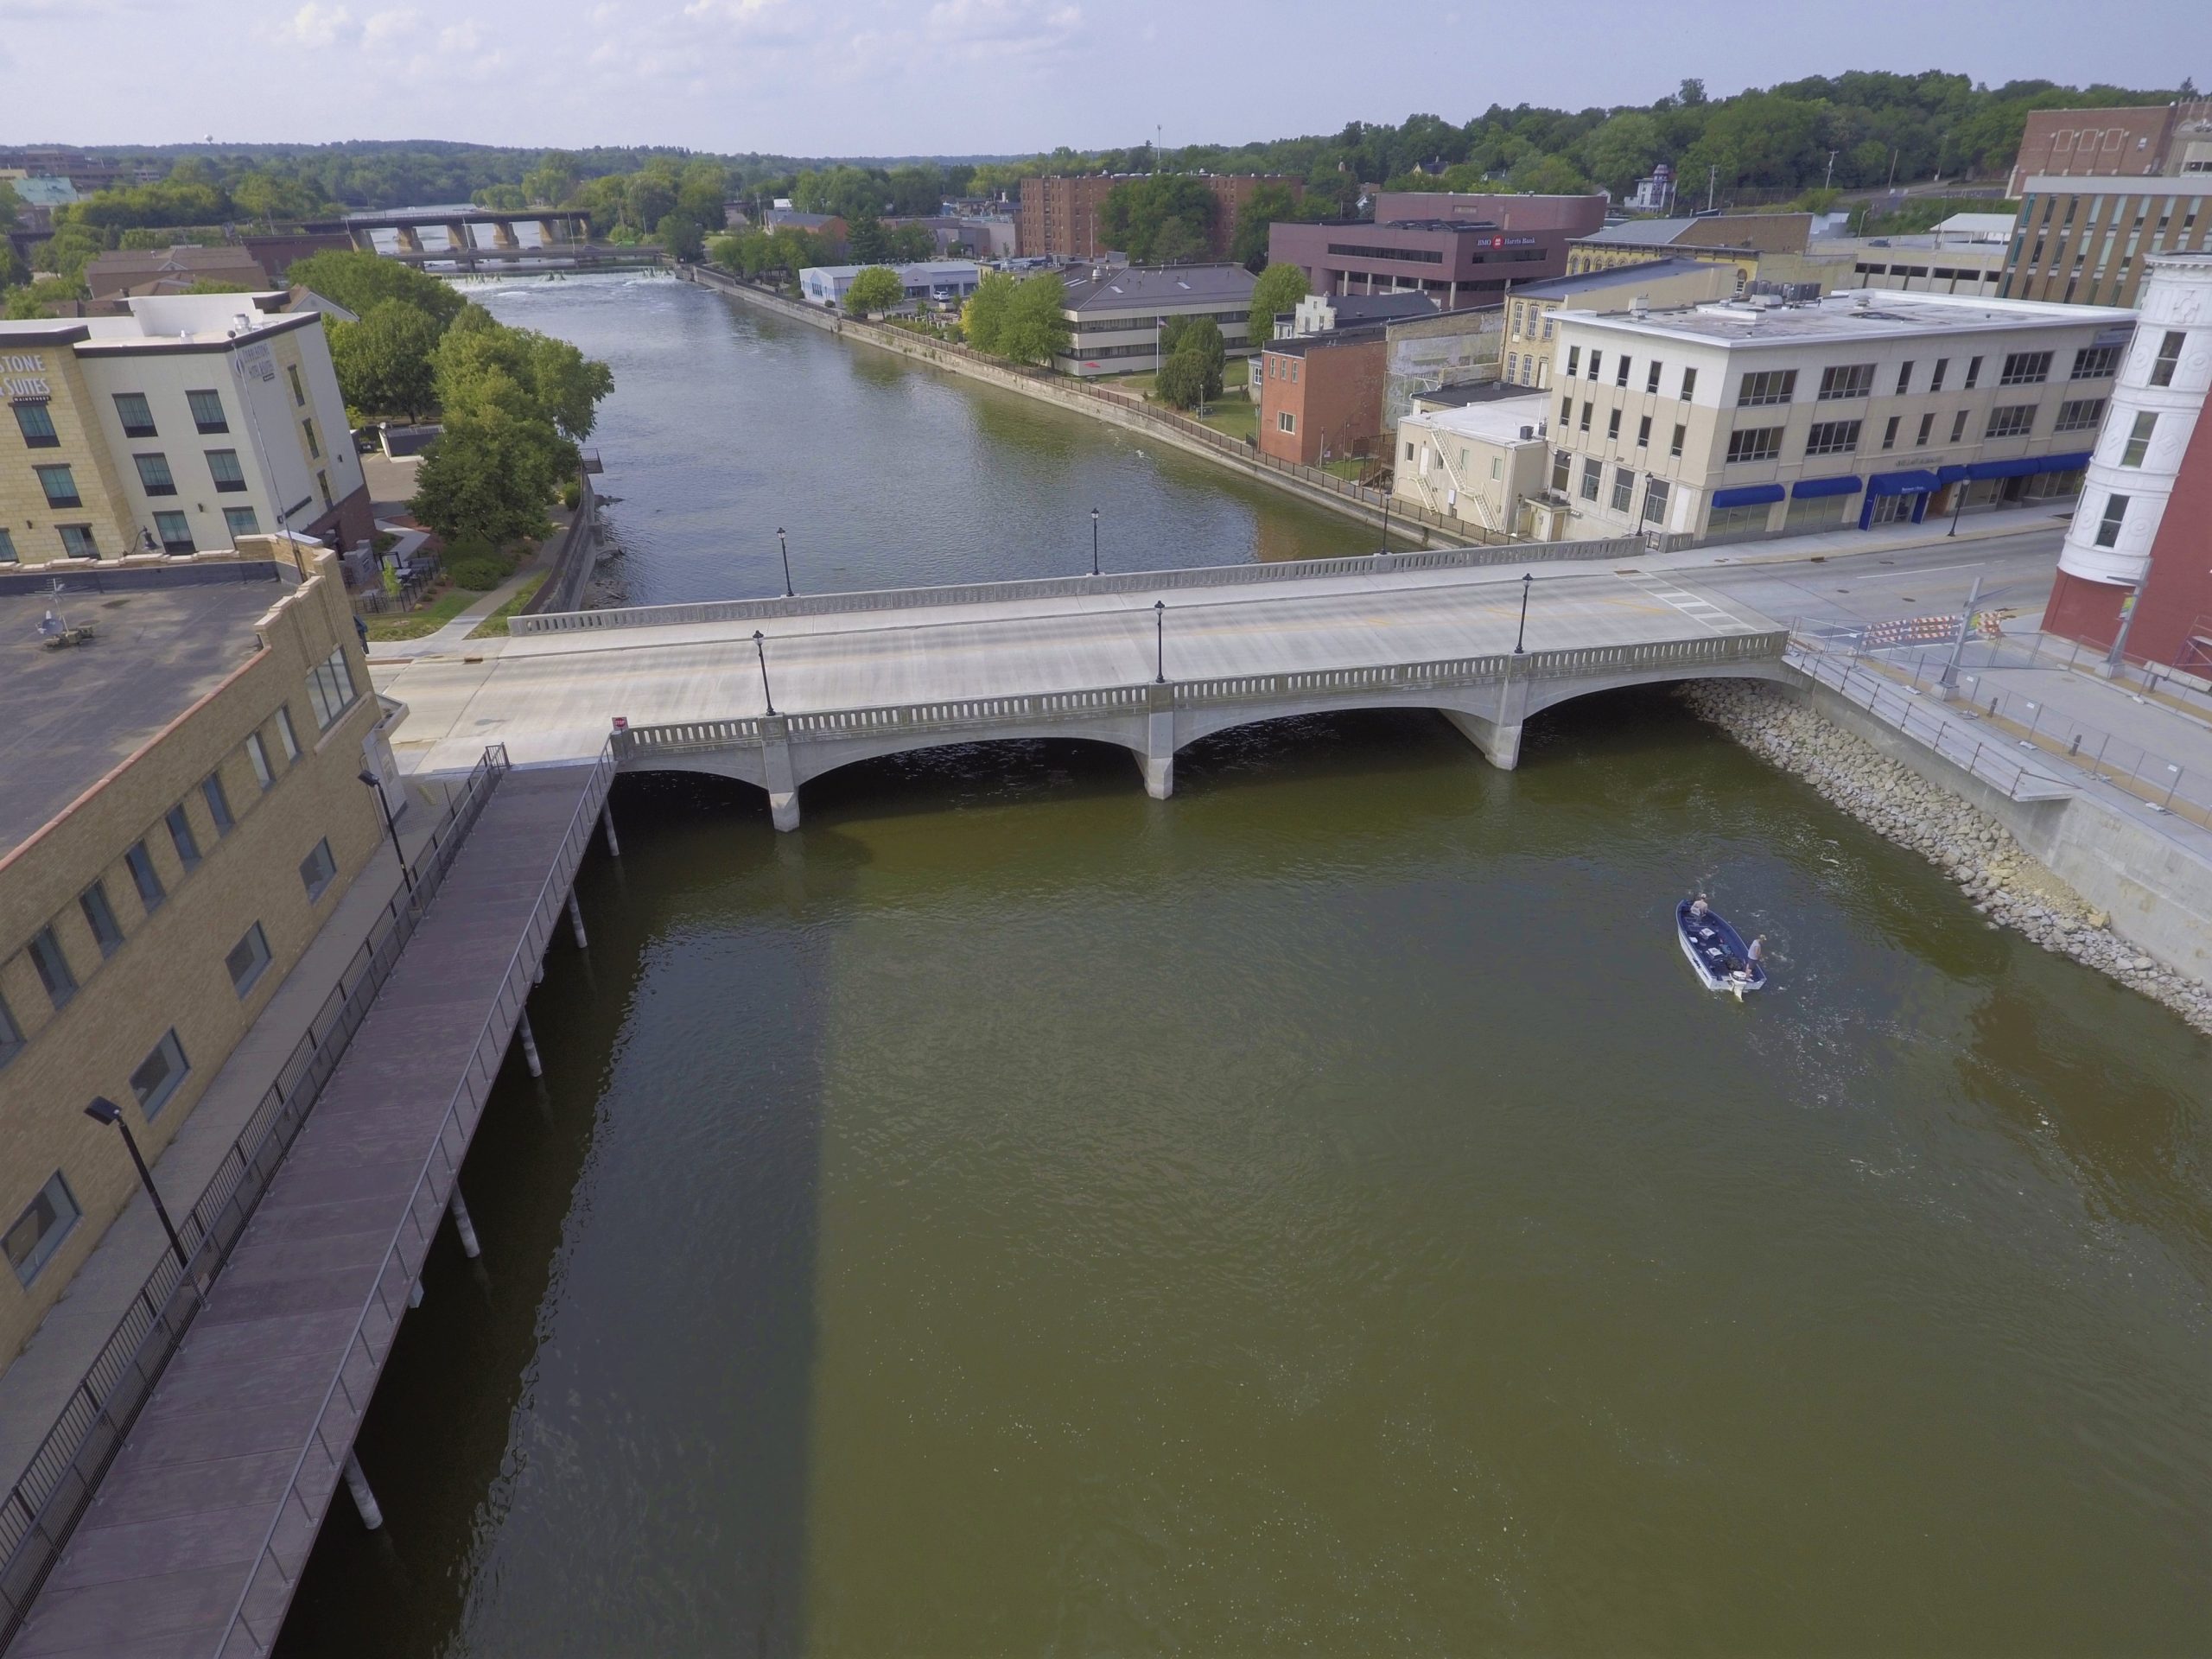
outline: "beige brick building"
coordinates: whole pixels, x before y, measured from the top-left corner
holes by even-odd
[[[13,1359],[137,1185],[120,1136],[82,1115],[95,1095],[117,1101],[149,1159],[159,1154],[378,845],[383,820],[360,771],[384,771],[378,712],[334,555],[321,554],[302,578],[290,563],[253,559],[130,560],[123,568],[73,571],[78,589],[54,596],[38,576],[0,575],[0,668],[10,686],[10,720],[0,741],[0,1370]],[[48,611],[58,628],[94,627],[89,642],[55,648],[41,641]],[[180,1213],[197,1194],[167,1193]]]

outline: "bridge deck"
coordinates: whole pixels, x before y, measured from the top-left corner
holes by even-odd
[[[359,1420],[346,1395],[365,1404],[392,1332],[373,1333],[356,1368],[356,1334],[396,1245],[409,1283],[420,1268],[410,1204],[441,1140],[454,1136],[447,1116],[488,1033],[501,1052],[514,1026],[510,969],[522,950],[523,988],[567,889],[580,818],[603,798],[607,773],[583,766],[510,772],[499,785],[430,910],[352,1043],[175,1359],[163,1375],[11,1648],[11,1659],[97,1654],[111,1659],[264,1650],[337,1481],[335,1466],[309,1446],[320,1438],[344,1454]],[[287,1506],[299,1518],[280,1554],[289,1570],[254,1574],[265,1540]],[[253,1639],[220,1643],[251,1583]],[[349,1386],[331,1395],[343,1365]]]
[[[503,741],[518,761],[563,760],[596,753],[616,715],[636,727],[764,713],[760,666],[750,635],[761,627],[777,710],[790,713],[1069,690],[1151,682],[1158,668],[1154,600],[1165,599],[1165,673],[1173,681],[1424,661],[1513,650],[1519,631],[1522,585],[1515,570],[1481,569],[1321,579],[1271,587],[1193,588],[789,617],[520,637],[475,663],[424,658],[378,682],[410,708],[393,745],[419,766],[446,769],[488,742]],[[1531,651],[1752,633],[1770,626],[1755,613],[1729,607],[1669,579],[1596,573],[1540,579],[1530,592],[1526,640]]]

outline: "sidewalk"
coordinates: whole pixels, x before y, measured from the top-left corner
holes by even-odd
[[[528,581],[544,573],[544,564],[535,553],[531,559],[498,587],[473,601],[467,608],[433,632],[413,639],[374,641],[372,650],[378,661],[443,654],[463,649],[469,645],[468,635],[521,589]]]
[[[197,1200],[400,887],[402,878],[387,841],[350,885],[325,925],[216,1074],[152,1170],[172,1215],[181,1218]],[[168,1245],[147,1198],[139,1192],[116,1218],[20,1355],[0,1375],[0,1493],[12,1488]],[[410,779],[410,804],[397,824],[410,863],[416,860],[444,811],[445,791],[437,784]]]

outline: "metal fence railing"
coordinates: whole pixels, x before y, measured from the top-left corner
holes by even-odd
[[[298,1457],[216,1651],[223,1656],[265,1655],[274,1643],[386,1356],[522,1011],[550,932],[558,919],[605,801],[617,765],[612,741],[603,746],[504,976],[460,1082],[410,1195],[400,1230],[388,1249],[316,1414],[315,1426]]]
[[[21,1475],[0,1503],[0,1649],[10,1642],[155,1383],[199,1310],[200,1289],[217,1274],[509,763],[503,746],[493,746],[455,792],[415,867],[415,887],[395,894],[232,1145],[197,1201],[179,1220],[177,1232],[191,1261],[189,1272],[166,1249],[87,1369]]]

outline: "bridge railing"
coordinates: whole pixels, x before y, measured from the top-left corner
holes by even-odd
[[[1508,548],[1436,549],[1372,556],[1039,578],[743,600],[718,601],[518,615],[510,621],[511,634],[584,632],[639,627],[740,621],[1114,594],[1147,594],[1197,588],[1281,583],[1317,579],[1571,562],[1597,562],[1640,556],[1648,550],[1644,537],[1634,536],[1600,541],[1531,543]]]
[[[1381,664],[1195,679],[1032,694],[633,727],[613,735],[613,753],[624,763],[672,753],[744,747],[778,740],[818,741],[903,732],[965,729],[1243,702],[1266,702],[1293,696],[1472,685],[1499,681],[1681,669],[1694,670],[1740,663],[1781,660],[1789,638],[1786,629],[1766,632]]]

